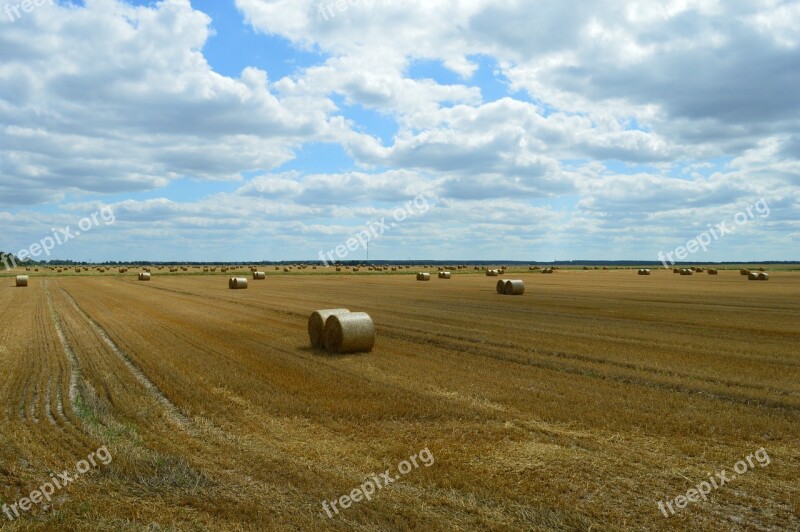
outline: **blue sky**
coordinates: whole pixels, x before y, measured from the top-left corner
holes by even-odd
[[[344,243],[367,224],[394,216],[417,197],[431,207],[408,215],[371,243],[370,257],[375,259],[650,260],[687,242],[704,229],[763,201],[770,211],[691,258],[697,261],[798,260],[800,185],[798,75],[798,2],[764,1],[737,6],[705,1],[611,2],[559,6],[543,2],[497,4],[487,0],[446,2],[354,0],[346,4],[305,0],[166,0],[162,2],[91,0],[0,12],[0,221],[3,225],[0,250],[18,252],[105,206],[114,210],[115,221],[53,250],[50,257],[80,260],[307,260]],[[366,258],[362,248],[348,252],[348,259]]]

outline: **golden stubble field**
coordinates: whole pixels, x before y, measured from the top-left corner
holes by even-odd
[[[800,272],[772,272],[769,282],[749,282],[733,271],[682,277],[660,269],[647,278],[632,271],[559,270],[551,276],[525,272],[505,276],[526,280],[524,296],[497,296],[494,278],[456,272],[450,280],[417,281],[413,275],[271,275],[243,290],[228,290],[225,275],[154,275],[151,282],[137,282],[134,269],[124,276],[32,276],[29,288],[13,288],[13,278],[0,278],[0,409],[0,502],[10,506],[103,445],[113,457],[13,521],[0,514],[2,529],[161,530],[397,530],[521,530],[662,529],[798,530],[800,522]],[[373,353],[332,357],[310,349],[305,324],[312,310],[338,307],[371,313],[379,336]],[[321,502],[335,500],[426,448],[436,462],[415,468],[372,497],[328,517]],[[769,458],[667,518],[658,507],[722,471],[762,448]]]

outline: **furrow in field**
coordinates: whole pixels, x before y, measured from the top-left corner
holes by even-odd
[[[164,407],[169,414],[171,420],[180,427],[184,427],[190,422],[187,418],[173,402],[150,380],[140,367],[136,365],[126,353],[121,350],[113,340],[108,336],[105,330],[96,323],[87,313],[82,310],[69,293],[62,289],[64,296],[71,305],[75,308],[91,327],[94,331],[120,360],[121,360],[136,379],[145,389],[153,397]]]

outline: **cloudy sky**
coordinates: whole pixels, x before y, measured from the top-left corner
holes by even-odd
[[[50,2],[25,12],[16,0],[0,1],[0,251],[18,251],[108,205],[113,209],[115,224],[99,224],[54,250],[52,257],[85,260],[309,260],[384,217],[390,229],[370,246],[370,259],[506,259],[510,260],[653,259],[724,221],[735,229],[689,260],[799,260],[800,252],[800,0],[622,0],[565,2],[520,0],[202,0]],[[348,259],[366,258],[359,248]]]

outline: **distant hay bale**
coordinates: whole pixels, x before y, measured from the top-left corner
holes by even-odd
[[[766,269],[763,267],[759,267],[759,271],[762,272],[766,272]]]
[[[740,269],[740,275],[744,276],[748,276],[750,274],[750,270],[744,269]]]
[[[373,321],[367,313],[357,312],[329,316],[325,323],[324,334],[324,343],[328,352],[339,354],[347,353],[368,352],[372,351],[375,343],[375,329]]]
[[[718,275],[718,271],[719,270],[710,268],[710,269],[707,270],[707,274],[710,275]]]
[[[490,269],[486,271],[486,276],[495,277],[499,276],[499,271],[495,269]]]
[[[451,272],[447,271],[440,271],[438,277],[441,279],[451,279]]]
[[[253,279],[256,280],[265,280],[266,278],[266,272],[254,271],[253,274]]]
[[[679,274],[682,271],[678,268],[673,268],[673,273]]]
[[[341,272],[341,267],[336,267],[336,271],[339,272]]]
[[[521,280],[508,280],[505,282],[504,295],[522,295],[524,292],[524,282]]]
[[[686,268],[685,268],[681,270],[680,275],[685,276],[689,276],[693,275],[694,271],[690,269]]]
[[[339,308],[341,309],[327,309],[314,311],[309,318],[308,323],[308,330],[311,346],[317,349],[325,347],[324,338],[324,330],[327,320],[330,316],[348,313],[350,313],[349,309]]]
[[[419,272],[418,274],[417,272],[416,280],[419,281],[428,281],[432,278],[431,277],[429,273]]]
[[[286,273],[290,272],[290,269],[288,267],[284,267],[283,272]]]
[[[358,267],[353,267],[352,270],[354,272],[359,272],[360,270],[360,268]]]
[[[544,274],[553,274],[554,272],[554,268],[550,267],[549,268],[545,268],[541,270],[541,273]]]
[[[651,275],[651,271],[648,269],[639,269],[638,271],[638,275],[643,275],[647,276]]]
[[[148,272],[140,272],[138,276],[138,280],[141,281],[150,281],[151,279],[151,274]]]
[[[243,277],[231,277],[229,280],[229,289],[248,289],[248,280]]]
[[[27,275],[18,275],[20,276],[16,276],[16,287],[26,287],[28,286],[29,278]]]
[[[496,286],[496,292],[499,294],[504,294],[505,292],[505,285],[507,280],[505,279],[501,279],[497,281]]]

